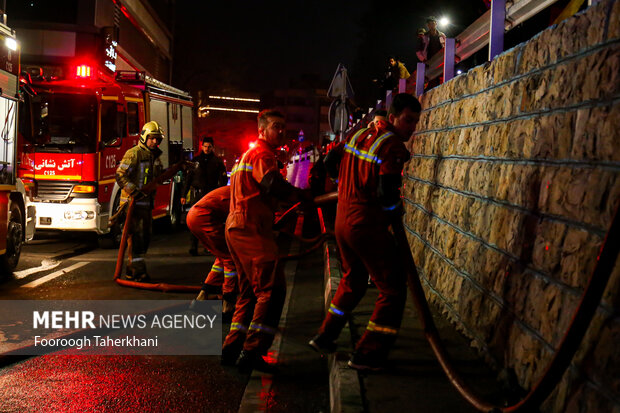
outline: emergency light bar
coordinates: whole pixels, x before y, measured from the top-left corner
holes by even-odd
[[[91,67],[87,65],[78,65],[76,69],[76,76],[82,78],[90,78],[91,76]]]
[[[7,48],[13,51],[16,51],[17,49],[17,43],[15,39],[8,37],[7,37],[5,41],[5,44]]]

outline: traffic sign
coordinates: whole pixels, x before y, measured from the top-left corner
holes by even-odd
[[[348,129],[349,119],[349,111],[345,102],[340,100],[334,100],[330,106],[328,116],[329,123],[332,131],[336,134],[340,134],[344,132]]]
[[[347,70],[341,63],[339,65],[328,90],[327,97],[344,99],[349,98],[355,96],[347,74]]]

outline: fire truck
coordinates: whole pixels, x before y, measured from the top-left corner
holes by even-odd
[[[17,142],[17,121],[19,98],[18,86],[19,82],[19,49],[13,31],[5,25],[0,22],[0,114],[3,120],[0,134],[1,138],[0,143],[0,276],[9,273],[18,265],[22,244],[34,236],[35,210],[34,206],[28,204],[27,191],[31,186],[29,182],[25,183],[16,177],[17,172],[16,168],[18,147]]]
[[[163,127],[166,137],[160,146],[163,153],[160,158],[165,168],[182,160],[185,151],[194,149],[192,102],[191,96],[185,92],[153,79],[141,72],[117,72],[112,77],[91,65],[76,65],[56,72],[55,76],[45,76],[43,71],[30,68],[25,74],[33,92],[25,98],[20,125],[20,134],[23,138],[19,176],[33,181],[33,189],[30,195],[37,212],[36,229],[74,231],[89,231],[98,234],[101,247],[113,247],[119,243],[121,231],[120,224],[108,229],[108,221],[120,202],[120,191],[115,179],[115,171],[126,151],[138,143],[141,126],[152,119]],[[155,196],[153,219],[168,217],[173,225],[179,221],[182,209],[180,203],[182,185],[178,176],[159,187]]]

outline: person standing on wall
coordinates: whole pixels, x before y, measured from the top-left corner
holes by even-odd
[[[385,85],[385,90],[397,90],[398,88],[400,79],[409,80],[410,74],[405,65],[395,56],[390,56],[388,70]]]
[[[219,187],[226,185],[228,180],[224,163],[214,152],[214,141],[212,137],[203,137],[201,147],[201,153],[193,159],[195,167],[188,172],[182,191],[181,204],[184,205],[188,203],[187,195],[191,192],[190,200],[192,204],[198,201],[206,194]],[[194,256],[198,255],[198,239],[191,233],[189,253]]]
[[[325,160],[333,164],[339,163],[339,168],[326,164],[328,172],[339,170],[338,199],[335,227],[335,234],[341,257],[343,275],[318,334],[307,343],[318,352],[333,352],[336,347],[335,341],[348,319],[349,315],[357,305],[366,292],[369,274],[379,291],[374,310],[365,332],[358,342],[348,365],[352,368],[360,370],[381,370],[385,365],[388,353],[396,339],[402,319],[407,294],[406,273],[393,235],[389,229],[390,225],[400,223],[403,212],[403,204],[400,196],[401,176],[405,162],[409,161],[410,155],[405,145],[414,131],[420,116],[421,106],[417,99],[409,94],[402,93],[396,95],[389,110],[387,122],[380,126],[362,129],[334,149]]]
[[[433,16],[429,16],[426,21],[428,30],[424,35],[422,39],[422,48],[416,52],[418,59],[422,62],[427,63],[431,58],[445,47],[446,35],[437,29],[437,19]],[[440,84],[440,79],[438,76],[437,78],[430,80],[427,86],[428,89],[432,88]]]
[[[127,151],[124,155],[116,171],[116,181],[121,189],[120,208],[132,198],[136,199],[129,230],[128,243],[128,258],[125,279],[144,282],[149,280],[144,258],[150,242],[153,204],[153,193],[149,194],[142,193],[141,189],[162,173],[163,167],[159,158],[162,153],[159,146],[164,137],[164,132],[154,120],[145,124],[141,131],[138,144]]]

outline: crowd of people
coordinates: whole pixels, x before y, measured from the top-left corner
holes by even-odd
[[[285,144],[285,116],[276,110],[263,110],[258,116],[258,143],[244,153],[231,172],[229,186],[225,185],[224,176],[213,152],[213,138],[202,139],[202,152],[190,173],[183,195],[192,191],[199,194],[187,215],[187,225],[197,240],[216,257],[197,299],[223,299],[223,314],[231,319],[230,329],[223,344],[221,360],[222,365],[236,365],[241,372],[256,370],[273,373],[278,368],[264,359],[275,337],[286,296],[286,283],[273,225],[277,207],[300,203],[307,208],[313,207],[313,190],[293,187],[280,173],[281,166],[277,158],[279,148]],[[324,159],[325,171],[334,182],[338,182],[338,201],[335,222],[335,234],[341,257],[343,277],[318,333],[307,344],[320,353],[336,351],[335,341],[352,311],[365,293],[370,278],[379,291],[374,312],[349,362],[350,367],[361,370],[380,370],[384,365],[401,323],[406,296],[406,279],[389,226],[400,223],[403,212],[400,190],[402,170],[410,155],[405,145],[414,131],[421,111],[420,103],[412,95],[403,93],[395,96],[389,109],[371,123],[334,147]],[[125,203],[131,197],[136,198],[137,213],[131,224],[129,240],[130,249],[126,278],[145,282],[149,277],[142,257],[148,247],[152,201],[152,195],[141,190],[160,173],[158,146],[165,134],[155,121],[143,126],[138,145],[127,152],[117,170],[117,182],[122,189]]]

